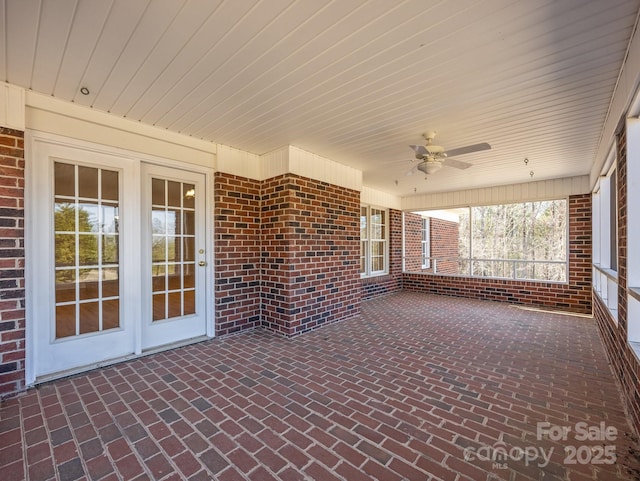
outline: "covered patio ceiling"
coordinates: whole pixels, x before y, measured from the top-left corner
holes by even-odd
[[[366,186],[398,195],[446,191],[589,174],[601,144],[603,128],[636,23],[640,0],[461,0],[457,1],[323,0],[108,0],[0,0],[0,80],[37,92],[175,132],[261,155],[289,144],[362,170]],[[405,175],[412,167],[414,155],[408,144],[424,144],[423,132],[438,131],[435,143],[449,149],[487,141],[493,149],[458,157],[474,166],[463,171],[446,166],[427,180],[423,174]]]

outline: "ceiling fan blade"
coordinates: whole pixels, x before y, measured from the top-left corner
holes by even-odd
[[[415,151],[416,155],[416,157],[420,156],[421,157],[425,156],[429,153],[428,152],[425,146],[421,145],[410,145],[409,147]]]
[[[443,165],[446,166],[455,168],[463,170],[473,166],[473,164],[465,162],[450,158],[448,158],[443,161]]]
[[[475,152],[487,150],[491,149],[490,144],[486,143],[475,144],[471,145],[450,150],[445,152],[447,156],[451,157],[470,153]]]
[[[410,176],[415,174],[418,170],[418,166],[421,164],[419,163],[415,165],[414,166],[414,167],[405,173],[406,176]]]

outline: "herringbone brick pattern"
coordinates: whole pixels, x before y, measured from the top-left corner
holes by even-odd
[[[412,292],[402,292],[364,302],[361,316],[290,339],[262,330],[241,333],[124,363],[39,387],[2,403],[0,410],[0,479],[180,480],[408,480],[591,480],[638,479],[636,448],[593,319],[528,311],[497,303],[435,296]]]

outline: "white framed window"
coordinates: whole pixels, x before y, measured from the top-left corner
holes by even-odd
[[[640,190],[638,186],[640,182],[640,120],[637,116],[640,110],[640,92],[636,101],[637,108],[633,111],[634,116],[626,119],[626,139],[627,197],[626,201],[627,213],[627,331],[628,340],[634,352],[640,359]]]
[[[617,257],[618,253],[617,224],[618,205],[617,196],[617,167],[616,148],[614,144],[607,161],[605,172],[600,178],[592,197],[592,227],[593,241],[592,245],[593,273],[593,286],[595,292],[608,309],[616,324],[618,320],[618,262]]]
[[[426,217],[422,219],[422,236],[421,243],[422,263],[422,268],[426,269],[430,268],[430,218]]]
[[[360,272],[362,277],[366,277],[385,274],[388,273],[388,210],[371,206],[361,206],[360,226],[361,236],[361,261]]]

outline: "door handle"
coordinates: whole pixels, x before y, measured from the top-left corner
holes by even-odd
[[[203,267],[207,265],[206,261],[201,260],[198,264]]]

